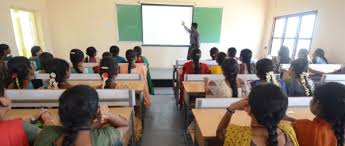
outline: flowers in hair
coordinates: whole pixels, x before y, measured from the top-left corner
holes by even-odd
[[[50,72],[50,77],[49,84],[50,88],[57,89],[58,89],[58,84],[55,79],[56,78],[56,74],[52,72],[51,74]]]
[[[276,77],[273,71],[269,72],[267,72],[266,75],[266,80],[268,83],[272,83],[278,86],[279,86],[278,81],[277,83]]]
[[[104,89],[106,85],[106,81],[108,80],[109,76],[110,75],[106,72],[101,75],[102,77],[103,82],[102,87],[102,89]]]
[[[307,78],[308,80],[309,74],[305,72],[304,72],[300,75],[300,79],[301,85],[302,85],[307,96],[311,96],[311,92],[309,88],[308,87]]]
[[[18,89],[20,89],[20,85],[18,77],[19,76],[15,73],[14,73],[9,76],[13,79],[15,79],[16,87],[17,85]]]

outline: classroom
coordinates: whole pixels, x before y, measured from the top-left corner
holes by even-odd
[[[0,0],[0,146],[7,146],[90,146],[187,146],[191,145],[210,146],[345,146],[345,58],[345,41],[343,40],[345,32],[345,0],[339,0],[97,0]]]

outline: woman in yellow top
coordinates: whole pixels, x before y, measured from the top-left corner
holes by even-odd
[[[223,52],[219,52],[221,53],[218,53],[216,57],[216,62],[219,64],[216,66],[211,66],[211,72],[209,73],[214,74],[223,74],[223,72],[221,66],[224,61],[226,58],[226,54]]]
[[[218,127],[217,132],[217,136],[224,144],[224,146],[267,146],[298,146],[298,144],[295,132],[292,126],[285,122],[281,122],[284,117],[288,106],[288,98],[284,92],[277,86],[272,84],[263,84],[255,87],[250,94],[249,97],[232,104],[227,108],[227,112],[222,119]],[[251,126],[240,126],[229,124],[232,116],[236,110],[243,110],[248,111],[249,116],[252,117]]]

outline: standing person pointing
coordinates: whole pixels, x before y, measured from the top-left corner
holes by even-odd
[[[185,24],[185,22],[182,23],[182,24],[184,27],[186,31],[190,33],[190,44],[187,57],[187,61],[188,60],[192,59],[190,57],[190,53],[192,49],[199,49],[200,45],[200,43],[199,34],[197,30],[198,26],[198,24],[196,23],[192,23],[192,26],[190,30]]]

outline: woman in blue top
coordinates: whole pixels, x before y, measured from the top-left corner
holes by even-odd
[[[276,76],[274,73],[274,65],[272,61],[273,60],[267,59],[260,59],[256,64],[257,75],[259,79],[260,80],[258,80],[251,82],[251,86],[252,90],[255,86],[262,84],[272,83],[280,87],[286,94],[287,92],[286,86],[284,81],[280,79],[278,79],[277,81]]]
[[[315,64],[328,64],[328,60],[326,59],[324,50],[320,48],[318,48],[318,50],[317,48],[313,54],[313,56],[312,63]]]
[[[8,75],[9,75],[7,83],[8,85],[8,89],[34,89],[34,87],[31,80],[33,80],[34,76],[34,71],[32,67],[31,66],[30,62],[27,58],[23,57],[15,57],[11,59],[10,59],[8,63],[7,62],[8,68]]]
[[[303,59],[298,59],[292,62],[289,70],[290,79],[289,79],[285,81],[287,88],[287,95],[291,97],[312,96],[314,91],[314,85],[313,81],[309,78],[308,72],[309,64],[307,60],[302,58]]]
[[[92,74],[95,72],[91,69],[93,68],[85,68],[83,67],[84,55],[82,51],[78,49],[72,49],[70,53],[70,59],[72,63],[73,66],[71,72],[74,73],[82,74],[83,73],[88,74]]]

